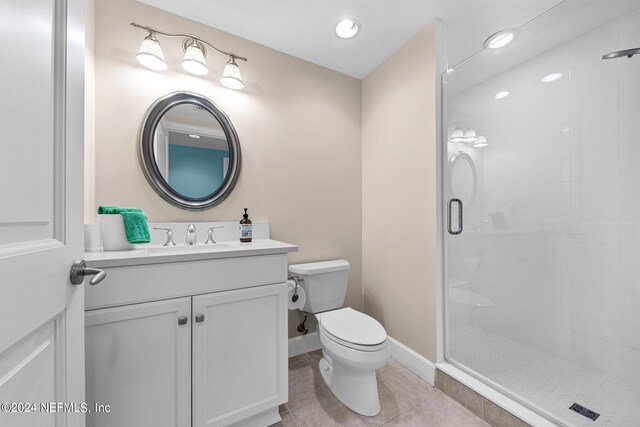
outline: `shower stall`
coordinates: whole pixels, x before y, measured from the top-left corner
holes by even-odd
[[[444,292],[445,362],[558,425],[611,426],[640,426],[640,55],[619,54],[604,58],[609,53],[640,48],[640,0],[567,0],[513,32],[513,41],[498,50],[488,47],[443,74],[443,139]]]

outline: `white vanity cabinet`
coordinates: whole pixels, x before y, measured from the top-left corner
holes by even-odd
[[[94,403],[110,405],[109,412],[92,412],[87,415],[87,425],[97,427],[155,426],[160,427],[189,426],[191,422],[191,298],[181,298],[164,301],[137,304],[85,312],[86,398],[92,410]]]
[[[258,416],[270,408],[276,408],[287,400],[287,329],[286,284],[275,285],[210,294],[193,297],[193,310],[195,322],[193,326],[193,426],[225,426],[235,424],[250,425],[247,415]]]
[[[288,400],[287,345],[286,254],[282,253],[206,259],[170,258],[170,262],[155,257],[122,262],[121,266],[111,258],[108,262],[87,260],[89,266],[105,269],[107,276],[103,283],[86,289],[86,370],[87,400],[91,409],[94,402],[110,406],[110,413],[90,413],[87,417],[87,427],[122,427],[159,426],[173,427],[238,426],[267,426],[280,420],[278,406]]]

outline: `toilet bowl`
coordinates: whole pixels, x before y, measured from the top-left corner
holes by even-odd
[[[381,411],[375,370],[384,367],[390,357],[390,349],[385,329],[376,319],[348,307],[343,308],[348,278],[349,263],[344,260],[330,261],[291,265],[289,270],[306,292],[306,300],[302,312],[314,314],[318,321],[318,330],[323,356],[319,364],[320,371],[325,382],[334,395],[349,408],[358,413],[367,416],[375,416]]]
[[[320,371],[326,384],[338,399],[355,412],[367,416],[376,416],[380,411],[380,404],[375,370],[384,367],[390,358],[390,349],[387,339],[386,331],[375,319],[349,308],[345,308],[317,314],[320,341],[322,346],[323,356],[319,364]]]

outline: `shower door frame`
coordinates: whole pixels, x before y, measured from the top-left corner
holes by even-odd
[[[457,361],[450,357],[448,306],[449,297],[448,280],[449,276],[448,265],[448,240],[451,236],[448,232],[448,217],[447,210],[450,192],[450,176],[447,172],[448,162],[447,138],[448,132],[448,104],[446,76],[459,66],[483,52],[482,50],[441,73],[439,80],[440,102],[438,102],[440,110],[440,118],[437,133],[438,142],[437,147],[437,205],[439,220],[439,228],[436,239],[438,248],[441,252],[437,264],[437,279],[441,285],[437,287],[437,320],[440,326],[437,332],[437,351],[438,363],[446,363],[452,366],[475,379],[514,402],[522,406],[548,421],[559,426],[566,427],[571,426],[567,422],[512,392],[499,384]]]

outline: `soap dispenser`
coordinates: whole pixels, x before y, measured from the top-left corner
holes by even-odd
[[[240,222],[240,242],[252,242],[252,221],[248,218],[248,214],[247,212],[248,208],[244,208],[243,218]]]

